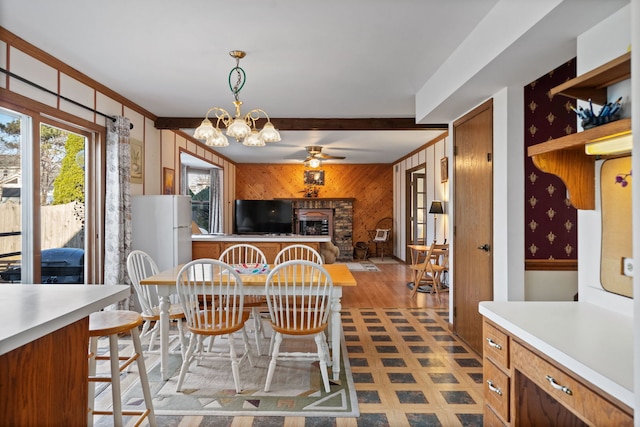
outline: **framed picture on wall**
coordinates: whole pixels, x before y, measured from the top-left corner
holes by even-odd
[[[443,183],[448,181],[448,157],[443,157],[441,160],[441,172],[440,170],[441,176],[441,182]]]
[[[304,170],[304,184],[309,185],[324,186],[324,170]]]
[[[175,173],[173,169],[168,168],[164,167],[163,170],[163,194],[170,195],[174,194],[175,180]]]
[[[143,142],[139,140],[134,139],[130,139],[130,153],[131,157],[130,174],[130,183],[142,184],[144,175],[144,153]]]

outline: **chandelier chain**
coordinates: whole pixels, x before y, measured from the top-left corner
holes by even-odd
[[[246,74],[244,70],[239,66],[240,59],[238,56],[236,59],[236,66],[230,71],[229,78],[229,86],[231,91],[234,95],[235,101],[239,101],[239,94],[243,87],[246,82]],[[232,85],[232,81],[231,83],[233,72],[235,71],[237,76],[236,80],[235,85]]]

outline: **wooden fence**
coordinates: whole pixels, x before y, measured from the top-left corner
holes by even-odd
[[[81,204],[75,202],[62,205],[41,206],[41,245],[42,249],[67,247],[78,248],[84,248],[84,239],[83,218],[78,218],[85,214]],[[0,203],[0,232],[24,232],[21,225],[21,204],[13,202]],[[21,252],[21,235],[0,237],[0,254],[15,252]],[[8,261],[7,257],[1,260]]]

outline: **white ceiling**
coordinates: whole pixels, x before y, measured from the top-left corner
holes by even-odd
[[[277,118],[416,118],[416,94],[422,89],[422,104],[435,103],[434,108],[423,112],[421,105],[417,123],[448,123],[493,94],[494,90],[513,84],[524,85],[575,55],[575,37],[624,5],[628,0],[387,0],[331,0],[312,2],[293,0],[248,0],[243,2],[152,0],[111,0],[104,2],[68,0],[0,0],[0,25],[159,117],[203,117],[209,107],[218,106],[232,112],[233,98],[228,86],[228,75],[235,62],[227,53],[234,48],[248,53],[240,63],[248,78],[240,94],[244,112],[257,107],[266,110],[278,128]],[[231,141],[231,147],[218,149],[221,154],[239,163],[296,163],[305,158],[304,146],[323,145],[325,153],[348,157],[343,163],[391,163],[439,135],[441,131],[340,131],[282,131],[282,141],[263,148],[249,148]],[[555,63],[551,67],[540,60],[539,51]],[[532,21],[539,9],[553,11]],[[486,41],[470,51],[470,41]],[[501,25],[492,25],[491,20],[500,18]]]

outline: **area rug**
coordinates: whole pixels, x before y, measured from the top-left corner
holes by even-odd
[[[371,263],[366,263],[362,262],[364,263],[345,263],[345,264],[350,271],[358,271],[367,272],[365,271],[374,272],[379,272],[380,270],[378,267]]]
[[[399,262],[395,259],[391,257],[385,257],[384,259],[380,257],[372,257],[368,259],[368,260],[373,263],[378,264],[399,264]]]
[[[324,390],[318,362],[300,361],[279,361],[268,394],[263,390],[270,357],[256,355],[253,345],[253,368],[246,359],[240,365],[241,394],[236,393],[229,359],[207,359],[192,363],[190,371],[186,374],[181,394],[175,391],[181,362],[180,354],[171,354],[169,358],[171,377],[168,381],[162,381],[158,361],[147,367],[155,412],[159,415],[215,415],[238,416],[242,415],[257,416],[312,416],[355,417],[359,415],[358,403],[345,345],[342,339],[342,360],[339,381],[333,381],[330,369],[331,390],[328,394]],[[136,380],[124,394],[124,409],[137,410],[144,406],[141,390]],[[315,351],[315,344],[312,339],[284,339],[281,351]],[[228,346],[228,340],[217,338],[224,346]],[[239,336],[235,343],[242,343]],[[242,351],[239,345],[238,352]]]
[[[432,288],[431,285],[427,284],[425,284],[419,286],[417,292],[424,293],[430,293],[432,292]],[[409,282],[408,281],[407,286],[410,290],[413,290],[414,286],[414,282]]]

